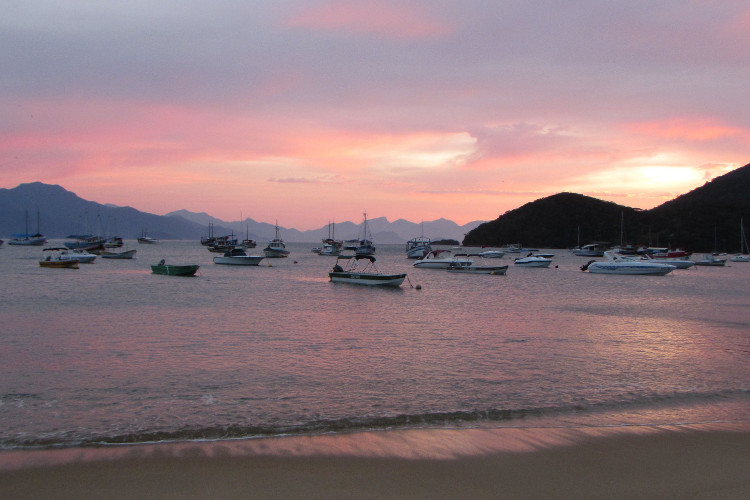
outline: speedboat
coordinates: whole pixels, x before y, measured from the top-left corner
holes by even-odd
[[[476,274],[505,275],[509,266],[507,265],[496,266],[484,265],[479,265],[460,260],[461,255],[456,254],[452,263],[447,267],[447,271],[455,273]],[[466,256],[481,256],[478,254],[470,254]]]
[[[646,254],[640,259],[647,262],[653,262],[671,265],[678,269],[687,269],[694,266],[695,262],[682,257],[672,258],[656,258],[649,254]]]
[[[529,253],[526,257],[520,258],[516,258],[514,261],[514,265],[524,267],[542,267],[547,268],[551,264],[552,260],[551,258],[543,257],[535,255]]]
[[[445,252],[450,253],[450,250],[433,250],[413,264],[414,267],[423,268],[428,268],[447,269],[449,265],[453,264],[460,265],[473,265],[474,261],[467,257],[463,257],[457,254],[455,257],[440,257],[440,254]]]
[[[665,275],[673,271],[676,267],[672,265],[658,262],[646,261],[636,258],[620,255],[614,252],[606,251],[603,256],[607,258],[607,261],[598,261],[592,260],[580,267],[582,271],[598,274],[642,275]]]
[[[256,266],[263,260],[264,256],[254,256],[248,255],[242,247],[236,247],[224,253],[223,256],[215,256],[213,260],[215,264],[240,265],[249,265]]]
[[[477,255],[483,258],[502,258],[505,254],[506,253],[500,250],[487,250],[479,253]]]
[[[93,263],[97,256],[83,249],[67,249],[60,251],[60,260],[76,260],[80,263]]]
[[[381,272],[376,265],[376,258],[371,255],[356,255],[352,256],[341,256],[337,257],[336,263],[328,274],[330,281],[336,282],[375,286],[392,286],[397,287],[401,285],[406,277],[406,273],[389,274]],[[359,265],[363,261],[365,264],[360,270]],[[343,267],[340,263],[344,263]]]

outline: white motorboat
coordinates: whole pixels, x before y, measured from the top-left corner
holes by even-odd
[[[514,259],[514,265],[522,267],[536,267],[547,268],[551,264],[552,260],[551,258],[543,257],[535,255],[529,253],[526,257],[518,258]]]
[[[642,261],[660,263],[675,266],[676,269],[687,269],[694,266],[695,262],[686,258],[679,257],[675,258],[656,258],[651,255],[647,254],[640,258]]]
[[[390,274],[381,272],[376,265],[376,257],[369,255],[356,255],[354,256],[339,256],[333,268],[329,273],[329,279],[333,282],[337,282],[373,286],[390,286],[397,287],[401,285],[406,277],[406,273],[402,273]],[[364,261],[364,265],[360,270],[359,265]],[[343,267],[341,264],[342,261],[346,261]]]
[[[725,266],[727,259],[719,259],[716,255],[710,254],[705,254],[702,259],[695,260],[695,265],[699,266],[720,267]]]
[[[60,251],[59,256],[59,260],[76,260],[80,263],[93,263],[97,256],[83,249],[69,249]]]
[[[255,256],[248,255],[242,247],[236,247],[226,252],[221,256],[215,256],[213,260],[215,264],[237,265],[256,266],[264,259],[264,256]]]
[[[275,237],[269,242],[267,246],[264,250],[265,257],[270,258],[281,258],[288,257],[290,251],[285,248],[285,243],[280,237],[278,224],[276,224],[275,229]]]
[[[433,250],[413,264],[413,267],[424,268],[447,269],[451,264],[460,265],[473,265],[474,261],[466,256],[460,255],[445,257],[439,257],[443,253],[450,253],[450,250]]]
[[[469,264],[459,259],[464,256],[457,254],[454,257],[454,261],[447,267],[447,271],[455,273],[476,274],[505,275],[509,266],[508,265],[494,266],[480,264],[478,265],[474,263]],[[468,254],[467,257],[474,256],[481,256],[478,254]]]
[[[608,259],[605,261],[600,261],[592,260],[580,267],[582,271],[587,271],[591,273],[600,274],[639,275],[665,275],[673,271],[676,267],[672,265],[659,262],[646,261],[639,258],[620,255],[614,252],[606,251],[603,256]]]
[[[504,257],[505,253],[504,251],[500,250],[484,250],[486,251],[479,252],[477,255],[483,258],[496,258],[498,259]]]

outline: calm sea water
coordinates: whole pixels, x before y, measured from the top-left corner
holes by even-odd
[[[153,246],[130,243],[138,252],[135,261],[99,259],[76,270],[39,268],[39,248],[3,247],[0,252],[0,449],[172,440],[211,439],[417,426],[618,425],[746,420],[750,412],[750,264],[734,263],[724,268],[681,269],[665,277],[591,275],[578,269],[587,260],[557,249],[552,269],[509,269],[507,276],[463,275],[413,267],[400,246],[379,246],[379,261],[384,271],[408,271],[409,280],[398,290],[329,283],[327,273],[335,259],[310,253],[311,244],[292,244],[290,259],[265,259],[258,268],[213,265],[212,255],[196,241],[166,241]],[[149,266],[164,257],[171,263],[201,263],[197,278],[153,276]]]

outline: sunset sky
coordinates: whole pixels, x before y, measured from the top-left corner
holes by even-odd
[[[86,199],[162,214],[182,208],[231,221],[246,217],[304,230],[322,227],[330,220],[359,222],[365,209],[370,217],[426,221],[444,217],[460,223],[490,219],[530,201],[567,190],[638,208],[651,208],[750,161],[750,4],[747,0],[539,1],[474,0],[362,1],[351,0],[147,1],[9,0],[0,18],[0,188],[36,181],[60,185]]]

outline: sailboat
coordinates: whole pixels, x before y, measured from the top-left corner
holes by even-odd
[[[367,217],[365,211],[364,217],[362,237],[357,246],[355,250],[355,254],[360,256],[365,255],[374,255],[376,250],[372,237],[368,230],[367,225]]]
[[[744,227],[742,218],[741,217],[740,226],[740,253],[730,258],[730,261],[735,262],[750,262],[750,247],[748,247],[747,239],[746,239],[744,231]]]
[[[36,234],[30,235],[28,229],[28,211],[25,211],[26,228],[24,234],[13,234],[11,239],[8,241],[8,245],[28,246],[42,246],[47,241],[45,236],[39,233],[39,211],[37,211],[37,230]]]
[[[321,240],[323,244],[318,254],[320,255],[327,256],[338,256],[341,252],[343,245],[343,241],[335,239],[335,222],[329,222],[328,229],[328,237]]]

